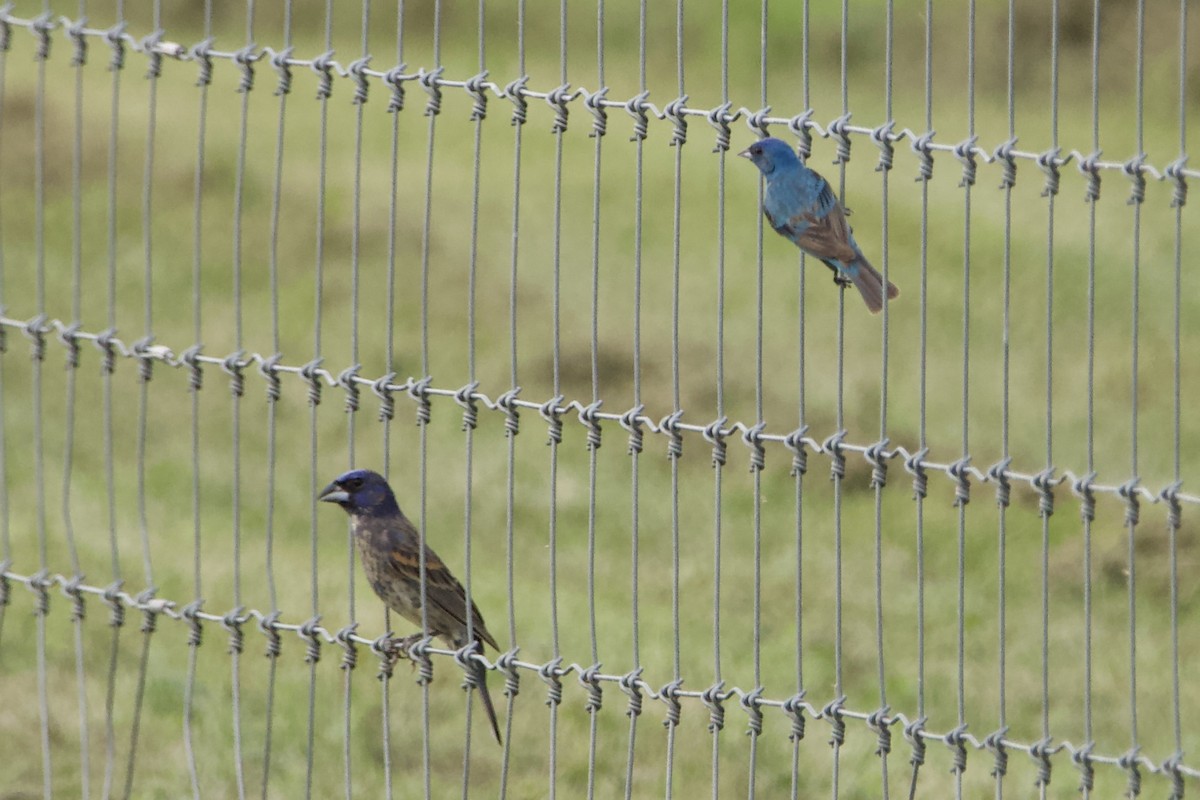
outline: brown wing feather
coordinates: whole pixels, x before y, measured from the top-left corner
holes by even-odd
[[[463,586],[450,572],[442,560],[430,548],[426,547],[426,599],[431,606],[437,608],[465,628],[467,624],[465,617],[466,598]],[[390,561],[395,569],[414,584],[419,586],[420,576],[420,563],[415,547],[392,547]],[[472,602],[472,627],[475,634],[496,650],[500,649],[493,637],[487,630],[476,605]],[[436,631],[453,638],[457,631]]]
[[[849,242],[849,228],[840,206],[836,206],[822,219],[808,213],[799,215],[790,222],[798,227],[806,223],[808,227],[795,242],[806,251],[820,259],[833,259],[848,265],[859,256]]]

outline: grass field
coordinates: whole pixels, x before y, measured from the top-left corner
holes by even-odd
[[[469,510],[472,592],[502,647],[519,644],[521,660],[634,669],[655,688],[681,674],[689,691],[717,681],[781,700],[801,689],[818,709],[842,690],[856,713],[888,706],[942,733],[958,724],[958,587],[965,587],[962,715],[980,739],[998,728],[1002,683],[1010,740],[1084,743],[1085,563],[1090,563],[1094,751],[1113,757],[1131,748],[1129,541],[1121,499],[1102,493],[1087,549],[1077,499],[1064,484],[1044,532],[1036,492],[1017,482],[1005,520],[1006,648],[999,654],[999,519],[993,485],[975,485],[963,515],[963,573],[953,481],[931,472],[920,564],[911,477],[893,460],[880,499],[881,572],[875,573],[876,500],[869,463],[850,453],[837,517],[828,457],[813,453],[799,482],[786,449],[771,443],[758,479],[748,470],[750,449],[731,436],[727,467],[714,473],[709,444],[690,432],[677,465],[677,524],[666,438],[648,433],[635,471],[621,426],[608,422],[593,463],[574,413],[566,415],[553,484],[545,421],[525,410],[513,446],[511,551],[505,415],[483,409],[468,452],[457,404],[439,395],[423,432],[405,395],[386,426],[369,391],[353,416],[335,387],[310,411],[304,381],[284,374],[271,438],[264,380],[250,367],[240,400],[215,366],[193,394],[187,371],[158,364],[144,385],[132,359],[102,377],[100,354],[85,341],[78,371],[62,369],[65,348],[50,338],[40,367],[11,328],[3,361],[3,553],[14,573],[73,573],[70,530],[87,584],[142,589],[219,614],[241,605],[338,630],[353,619],[368,638],[387,630],[382,608],[353,564],[340,511],[316,507],[312,492],[351,463],[388,470],[400,500],[461,579]],[[86,67],[71,67],[69,42],[57,32],[44,75],[43,150],[36,149],[40,84],[33,36],[17,29],[5,65],[0,124],[2,307],[10,320],[46,316],[184,352],[282,354],[282,363],[420,378],[453,390],[475,379],[491,399],[518,384],[526,401],[602,399],[605,413],[641,405],[655,421],[681,407],[689,424],[762,420],[774,435],[806,425],[817,442],[845,427],[849,443],[880,439],[883,323],[848,296],[841,328],[836,291],[818,264],[802,286],[794,248],[767,230],[760,254],[756,171],[734,155],[753,135],[736,121],[730,154],[713,154],[713,129],[692,117],[685,147],[669,148],[670,124],[653,120],[641,151],[641,229],[635,204],[639,157],[627,115],[614,109],[599,148],[599,217],[592,210],[597,146],[583,102],[573,102],[558,174],[550,106],[533,99],[522,135],[515,350],[511,335],[514,138],[509,101],[492,98],[481,132],[477,231],[472,239],[474,132],[467,93],[447,88],[435,122],[420,113],[427,95],[409,82],[404,112],[391,115],[379,81],[361,111],[361,146],[352,82],[338,77],[324,107],[312,71],[298,68],[286,105],[275,296],[270,266],[278,115],[274,72],[260,62],[246,105],[244,167],[238,69],[218,59],[202,125],[195,64],[166,60],[156,86],[151,197],[143,196],[151,88],[139,53],[113,78],[103,40],[91,39]],[[892,445],[985,469],[1010,454],[1016,472],[1096,473],[1110,487],[1136,476],[1153,492],[1196,471],[1200,423],[1185,404],[1200,384],[1197,291],[1186,264],[1200,233],[1192,206],[1171,209],[1171,186],[1151,180],[1138,217],[1120,172],[1105,171],[1100,201],[1084,203],[1086,180],[1068,163],[1053,208],[1052,275],[1048,277],[1048,207],[1037,165],[1022,160],[1011,196],[1010,327],[1005,335],[1005,199],[999,165],[979,165],[966,247],[961,166],[941,152],[928,188],[927,282],[921,281],[922,184],[906,141],[898,143],[885,209],[875,146],[856,135],[843,189],[860,244],[903,290],[888,312],[886,434]],[[269,708],[266,638],[247,624],[245,654],[232,660],[220,625],[206,624],[191,683],[187,626],[164,618],[149,642],[133,797],[178,797],[190,791],[185,745],[185,698],[202,793],[230,797],[238,792],[231,696],[237,675],[245,792],[261,794],[267,719],[271,724],[270,797],[340,795],[349,752],[354,794],[381,797],[385,783],[382,702],[387,691],[393,794],[422,797],[422,695],[404,663],[387,685],[367,650],[348,674],[333,646],[310,671],[300,639],[285,636]],[[50,751],[57,794],[101,793],[106,769],[105,696],[116,636],[114,794],[123,788],[143,650],[136,614],[117,635],[94,597],[81,631],[90,751],[82,768],[74,635],[68,601],[53,592],[45,629]],[[1134,537],[1138,746],[1157,763],[1174,753],[1171,629],[1172,546],[1163,506],[1144,503]],[[512,708],[507,797],[584,796],[589,784],[589,715],[575,674],[567,675],[553,741],[542,682],[527,671]],[[0,736],[9,755],[0,798],[34,797],[42,781],[35,597],[15,584],[0,627]],[[822,126],[841,115],[839,8],[812,8],[808,76],[803,71],[800,10],[771,4],[768,97],[776,115],[812,108]],[[595,721],[595,797],[665,795],[663,704],[647,700],[631,749],[625,696],[610,682]],[[674,796],[746,793],[752,742],[736,698],[728,700],[714,789],[707,709],[687,698],[675,742]],[[1179,157],[1177,11],[1158,3],[1147,17],[1142,150],[1158,169]],[[1099,136],[1105,160],[1124,161],[1139,151],[1133,10],[1104,10]],[[1022,151],[1052,147],[1048,10],[1018,2],[1014,117]],[[767,707],[753,775],[760,797],[786,796],[796,753],[800,797],[830,792],[829,724],[815,720],[794,752],[785,714]],[[1061,2],[1057,145],[1091,151],[1091,3]],[[978,3],[974,132],[989,151],[1008,139],[1006,3]],[[883,1],[852,4],[847,69],[852,124],[873,127],[886,119]],[[969,136],[965,11],[936,7],[933,127],[944,144]],[[464,699],[453,662],[437,657],[430,701],[431,796],[462,793]],[[1200,544],[1190,505],[1176,537],[1183,750],[1197,750],[1196,581]],[[924,18],[897,15],[891,114],[898,130],[925,131]],[[719,3],[687,6],[685,89],[694,108],[722,103]],[[606,3],[604,82],[615,100],[639,92],[637,4]],[[728,94],[736,107],[761,101],[759,12],[730,10]],[[677,96],[674,8],[653,8],[647,25],[647,87],[659,108]],[[529,4],[525,70],[532,90],[559,85],[558,7]],[[449,3],[439,23],[445,77],[459,81],[479,72],[476,8]],[[880,796],[875,734],[853,718],[840,756],[839,797]],[[566,70],[572,86],[597,87],[596,7],[571,5]],[[486,68],[500,86],[521,75],[511,9],[488,8]],[[498,795],[505,755],[478,725],[478,706],[469,773],[471,796]],[[403,58],[410,72],[434,66],[431,10],[407,9]],[[201,4],[168,3],[162,16],[167,39],[190,45],[205,38]],[[324,52],[321,4],[296,3],[295,56]],[[395,8],[372,9],[372,69],[396,64]],[[950,750],[931,743],[918,797],[946,797],[953,786]],[[360,5],[339,6],[332,42],[343,65],[360,56]],[[213,34],[221,51],[245,44],[244,7],[218,3]],[[1089,426],[1088,262],[1090,213],[1095,212],[1094,414]],[[681,167],[678,352],[673,360],[675,155]],[[962,781],[966,797],[991,793],[991,756],[972,752]],[[282,46],[283,16],[273,3],[253,20],[257,46]],[[1175,232],[1183,245],[1179,385],[1175,387]],[[1014,751],[1005,785],[1023,797],[1037,776],[1032,761]],[[908,788],[910,751],[895,727],[890,789]],[[1078,775],[1059,753],[1048,795],[1075,796]],[[841,186],[833,143],[817,137],[811,163]],[[396,139],[395,287],[388,285],[393,129]],[[1112,797],[1126,786],[1124,770],[1097,765],[1096,792]],[[918,568],[924,575],[924,683],[918,680]],[[108,203],[114,79],[119,88],[113,207]],[[424,236],[428,135],[434,130],[429,236]],[[876,577],[882,582],[883,687],[876,643]],[[1133,328],[1134,219],[1140,225],[1137,328]],[[127,12],[135,38],[154,29],[148,7]],[[112,24],[112,4],[87,4],[92,26]],[[678,542],[678,630],[672,615],[674,541]],[[194,179],[202,130],[204,163],[199,216]],[[313,758],[307,758],[309,688],[314,689]],[[969,318],[964,326],[964,252],[969,253]],[[842,588],[840,647],[835,620],[835,576]],[[718,228],[720,170],[724,169],[724,232]],[[1147,776],[1146,792],[1165,795],[1166,780]],[[37,4],[17,2],[13,15],[35,17]],[[1186,400],[1176,429],[1175,390]]]

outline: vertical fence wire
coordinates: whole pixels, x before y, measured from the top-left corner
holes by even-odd
[[[72,280],[71,303],[73,326],[82,326],[82,194],[84,95],[83,70],[86,60],[84,52],[78,48],[71,64],[75,67],[74,114],[71,166],[72,218],[72,241],[71,264]],[[63,525],[72,571],[72,581],[76,586],[84,580],[76,541],[72,503],[72,482],[74,467],[76,411],[76,385],[78,365],[78,343],[70,338],[66,365],[67,377],[64,417],[63,472],[61,507]],[[64,591],[73,601],[72,613],[80,736],[80,780],[81,796],[90,797],[90,739],[83,626],[86,609],[81,594],[64,586]],[[86,17],[86,0],[78,0],[77,13],[80,18]]]
[[[111,82],[109,117],[106,188],[106,279],[106,335],[116,335],[117,265],[117,195],[121,75],[124,61],[119,45],[114,45],[110,62]],[[117,509],[115,484],[113,379],[115,352],[105,348],[102,366],[103,443],[107,521],[112,580],[109,592],[121,589],[123,582],[117,527]],[[114,713],[121,632],[124,620],[124,608],[114,601],[110,601],[110,615],[111,639],[105,699],[105,773],[102,796],[109,799],[116,780],[116,734]],[[125,27],[124,0],[116,0],[116,18],[112,30],[121,31]]]
[[[267,383],[266,452],[266,514],[264,522],[265,544],[264,568],[270,609],[262,627],[268,642],[265,654],[269,660],[265,697],[261,797],[267,800],[270,784],[279,647],[279,635],[272,626],[280,615],[274,559],[275,553],[274,539],[276,516],[278,406],[280,398],[277,373],[264,365],[262,372]],[[268,252],[268,264],[271,308],[270,315],[273,364],[281,355],[279,268],[279,247],[287,99],[290,89],[285,64],[280,69],[280,81],[276,93],[279,99],[274,146],[274,158]],[[290,50],[292,37],[292,0],[285,0],[283,12],[283,30],[284,54]],[[389,756],[385,738],[384,759]]]
[[[37,72],[34,117],[34,188],[36,296],[36,329],[30,328],[32,348],[30,389],[32,406],[31,450],[33,458],[36,510],[36,523],[39,570],[36,583],[30,585],[35,593],[37,684],[39,712],[39,730],[42,750],[43,796],[48,800],[52,795],[52,760],[50,730],[51,725],[48,695],[46,618],[49,600],[45,578],[49,573],[44,474],[44,453],[42,403],[43,349],[41,322],[45,315],[45,269],[46,143],[45,139],[46,63],[49,56],[48,39],[36,54]],[[42,0],[43,15],[50,15],[49,0]]]
[[[0,562],[6,571],[12,562],[12,547],[10,531],[10,519],[7,484],[7,425],[0,425]],[[5,308],[7,299],[6,286],[7,252],[3,235],[6,228],[5,206],[0,197],[0,308]],[[9,42],[0,48],[0,119],[4,116],[7,95]],[[0,338],[0,420],[6,419],[5,386],[4,376],[7,359],[7,341]],[[8,606],[11,601],[9,584],[5,581],[0,581],[0,643],[3,642],[4,625]],[[4,126],[0,126],[0,154],[4,151]]]
[[[515,100],[511,121],[513,128],[513,188],[509,269],[508,321],[509,325],[509,384],[508,397],[515,401],[518,391],[518,294],[522,159],[522,136],[526,119],[524,97]],[[511,401],[506,408],[505,533],[505,573],[507,622],[510,653],[515,654],[518,644],[516,617],[515,563],[514,550],[515,543],[516,471],[515,444],[519,429],[519,416]],[[506,671],[505,691],[506,701],[505,729],[500,776],[500,799],[506,800],[512,751],[513,714],[519,685],[516,670]],[[517,0],[517,41],[518,81],[523,83],[526,78],[525,39],[525,0]]]

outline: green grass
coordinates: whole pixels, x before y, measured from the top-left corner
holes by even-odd
[[[421,267],[427,121],[423,93],[410,83],[407,108],[394,117],[377,83],[364,110],[357,317],[352,316],[355,110],[342,80],[329,104],[320,354],[335,374],[356,360],[368,376],[428,374],[442,388],[470,380],[467,328],[473,129],[468,98],[449,89],[437,121],[426,316]],[[803,297],[793,247],[767,231],[763,242],[762,396],[756,394],[757,180],[742,161],[725,157],[724,350],[718,348],[718,180],[711,130],[697,119],[682,150],[679,391],[685,422],[707,424],[719,416],[715,359],[724,352],[723,414],[786,434],[803,421],[819,441],[837,429],[838,298],[822,267],[809,271]],[[205,598],[205,610],[267,609],[267,407],[262,380],[247,374],[247,395],[235,401],[214,367],[197,396],[199,538],[193,526],[192,398],[187,373],[159,365],[146,389],[145,530],[159,596],[183,602]],[[1090,209],[1083,179],[1069,164],[1054,206],[1053,342],[1049,393],[1046,362],[1046,203],[1041,174],[1024,161],[1012,197],[1009,445],[1014,470],[1033,474],[1047,465],[1047,396],[1052,400],[1051,460],[1060,472],[1087,470],[1087,264]],[[241,233],[240,321],[232,300],[240,99],[235,71],[220,61],[209,92],[201,236],[201,340],[208,355],[274,351],[269,264],[277,102],[273,74],[262,66],[250,98]],[[1042,735],[1041,576],[1044,557],[1049,580],[1049,727],[1056,741],[1082,743],[1085,551],[1077,501],[1064,486],[1043,549],[1037,497],[1020,483],[1007,514],[1006,692],[1011,739],[1033,743]],[[769,446],[759,491],[760,659],[754,659],[754,482],[746,449],[735,437],[721,475],[720,677],[780,700],[796,692],[797,483],[783,447]],[[7,317],[72,319],[74,73],[62,40],[46,66],[44,309],[37,306],[35,72],[31,38],[17,30],[7,61],[1,130],[3,301]],[[285,374],[278,409],[272,534],[278,608],[294,624],[310,617],[314,583],[323,624],[334,631],[351,620],[350,586],[360,634],[375,637],[386,628],[379,604],[360,575],[351,582],[341,514],[313,506],[312,492],[350,462],[350,420],[337,389],[311,413],[302,381]],[[20,335],[9,331],[3,385],[6,518],[14,571],[73,571],[62,510],[68,379],[61,347],[35,373]],[[199,97],[191,64],[166,62],[158,85],[152,232],[152,328],[157,342],[181,352],[193,343],[193,198]],[[1101,484],[1127,481],[1131,473],[1132,212],[1126,180],[1107,172],[1097,205],[1094,464]],[[423,434],[412,424],[414,405],[398,396],[388,451],[368,392],[353,420],[354,462],[388,466],[402,504],[462,577],[466,441],[458,408],[446,397]],[[963,453],[963,191],[954,159],[940,156],[929,188],[927,392],[923,419],[931,459],[950,463]],[[1137,474],[1155,492],[1173,481],[1174,213],[1169,188],[1152,181],[1141,211]],[[598,392],[612,413],[634,405],[635,152],[625,114],[613,112],[601,147]],[[531,401],[554,395],[555,138],[549,108],[534,100],[523,132],[517,381]],[[288,101],[279,243],[279,347],[286,365],[313,359],[320,107],[313,78],[299,69]],[[998,168],[982,165],[972,194],[967,426],[973,465],[984,469],[1002,458],[1004,196]],[[490,397],[509,389],[513,131],[508,102],[492,101],[483,132],[475,291],[475,378]],[[889,311],[887,433],[893,445],[921,446],[921,187],[916,160],[903,142],[888,187],[888,267],[903,293]],[[594,142],[583,106],[575,104],[563,142],[558,389],[568,399],[590,402]],[[652,124],[644,149],[639,400],[655,420],[673,411],[671,300],[675,150],[667,146],[669,125]],[[1097,753],[1119,755],[1130,746],[1127,559],[1122,503],[1104,495],[1092,528],[1093,724]],[[540,663],[554,657],[550,604],[550,452],[544,422],[526,410],[514,443],[513,613],[522,660]],[[631,592],[632,468],[624,432],[607,423],[595,458],[595,641],[605,672],[622,673],[634,666]],[[709,445],[689,434],[678,464],[679,666],[688,690],[714,682],[714,476]],[[843,485],[841,681],[848,708],[870,712],[880,704],[875,640],[874,498],[869,465],[852,453]],[[1143,753],[1159,761],[1172,753],[1169,541],[1162,507],[1144,505],[1136,533],[1138,712]],[[930,730],[947,731],[957,723],[958,512],[951,483],[935,473],[924,505],[925,705]],[[980,738],[999,726],[998,517],[993,487],[976,485],[965,511],[965,717]],[[673,678],[671,465],[656,435],[638,460],[638,660],[645,680],[658,687]],[[896,461],[881,496],[886,699],[893,711],[916,717],[918,686],[916,510],[910,480]],[[584,429],[569,414],[556,468],[557,649],[567,663],[593,663],[589,595],[589,454]],[[141,338],[145,316],[142,191],[149,86],[132,54],[121,77],[116,204],[115,321],[126,342]],[[802,480],[803,687],[818,707],[835,697],[834,488],[823,455]],[[187,686],[187,627],[164,619],[151,639],[134,796],[175,797],[188,792],[182,717]],[[92,585],[113,581],[99,354],[87,345],[76,375],[70,510],[82,571]],[[472,440],[472,591],[500,644],[508,646],[506,442],[502,415],[484,411]],[[83,74],[81,321],[88,332],[108,327],[107,161],[111,75],[94,41]],[[13,757],[0,786],[5,797],[35,793],[41,781],[33,596],[16,589],[0,637],[0,733]],[[204,794],[231,795],[235,789],[231,662],[220,626],[208,625],[198,650],[191,730]],[[111,381],[119,574],[134,594],[146,586],[138,505],[138,435],[141,403],[135,363],[121,360]],[[54,595],[45,621],[54,788],[71,795],[81,782],[73,632],[66,601]],[[302,642],[289,636],[277,663],[270,796],[293,797],[303,792],[310,678]],[[853,296],[845,302],[843,424],[856,445],[880,438],[881,333]],[[1123,11],[1106,11],[1101,139],[1106,159],[1123,160],[1134,153],[1132,27]],[[1148,28],[1144,152],[1160,168],[1177,157],[1175,58],[1170,14],[1154,10]],[[550,747],[545,688],[531,673],[514,699],[508,789],[511,797],[548,795]],[[1016,121],[1024,150],[1051,146],[1044,10],[1020,3]],[[1091,150],[1090,17],[1064,3],[1059,142],[1065,149]],[[330,647],[314,669],[314,796],[342,792],[345,674]],[[432,793],[436,798],[460,792],[464,708],[455,666],[436,658],[430,687]],[[350,676],[353,790],[378,797],[384,787],[380,685],[368,652]],[[981,3],[975,129],[989,149],[1008,138],[1003,3]],[[965,20],[959,11],[937,11],[935,125],[941,143],[967,136]],[[882,3],[855,5],[851,23],[850,103],[859,126],[884,120]],[[422,796],[421,693],[402,663],[389,687],[392,782],[397,797]],[[240,660],[241,734],[248,792],[259,794],[266,731],[268,662],[257,630]],[[112,633],[98,601],[82,624],[94,794],[104,768],[104,701]],[[562,796],[582,796],[589,780],[586,696],[570,674],[557,717],[557,787]],[[898,128],[924,128],[923,19],[897,17],[893,114]],[[874,151],[860,136],[844,174],[858,240],[883,265],[881,180]],[[687,90],[693,106],[721,102],[718,9],[687,9]],[[770,98],[777,114],[804,109],[797,11],[772,4]],[[823,125],[840,115],[838,14],[813,7],[810,102]],[[624,791],[629,721],[617,686],[608,684],[597,717],[596,797]],[[687,700],[676,740],[675,797],[711,792],[707,710]],[[606,81],[612,98],[637,92],[636,6],[610,3],[606,16]],[[117,788],[122,787],[142,644],[133,615],[121,633],[114,722]],[[1178,536],[1180,667],[1185,678],[1199,658],[1191,625],[1198,599],[1196,528],[1187,509]],[[662,796],[666,739],[661,704],[648,702],[637,725],[633,796]],[[730,28],[730,97],[753,107],[758,99],[758,13],[734,14]],[[787,719],[767,708],[763,736],[756,745],[759,796],[783,795],[792,766]],[[880,793],[874,736],[852,719],[841,762],[841,797],[874,797]],[[1185,266],[1199,231],[1190,206],[1183,208],[1182,397],[1190,397],[1200,377],[1185,355],[1200,346],[1194,325],[1200,304]],[[674,13],[652,10],[648,63],[652,101],[675,98]],[[559,83],[556,9],[529,16],[529,85],[539,91]],[[746,717],[733,699],[720,740],[719,791],[742,793],[747,783]],[[442,60],[448,77],[477,72],[474,9],[446,9]],[[798,750],[801,796],[829,791],[831,755],[826,722],[811,722]],[[596,86],[594,8],[571,9],[571,84]],[[513,19],[489,10],[487,63],[494,81],[517,77]],[[399,132],[395,321],[386,318],[392,123]],[[502,756],[476,724],[470,769],[473,796],[496,794]],[[411,69],[432,64],[426,10],[408,17],[405,59]],[[952,786],[947,748],[930,745],[922,796],[945,796]],[[196,9],[169,4],[163,22],[171,39],[190,43],[203,37]],[[394,61],[392,9],[375,9],[371,47],[377,69]],[[305,57],[324,50],[316,8],[297,15],[296,53]],[[358,8],[341,7],[335,28],[339,59],[358,53]],[[1192,473],[1200,424],[1185,408],[1180,422],[1180,475]],[[989,755],[972,754],[964,779],[967,797],[991,786]],[[890,760],[891,789],[907,787],[909,750],[897,731]],[[243,41],[241,9],[218,14],[220,47]],[[276,10],[261,11],[254,36],[261,46],[280,44]],[[1051,795],[1076,794],[1076,775],[1058,755]],[[1028,788],[1034,766],[1014,752],[1007,786]],[[812,163],[837,183],[829,141],[817,139]],[[1098,767],[1097,791],[1113,795],[1125,785],[1120,771]],[[1194,682],[1183,681],[1184,724],[1200,702]],[[800,372],[797,307],[802,304],[805,348]],[[317,433],[317,471],[310,474],[310,424]],[[41,439],[35,437],[34,387],[40,388]],[[1195,751],[1200,731],[1184,727],[1184,749]],[[734,149],[750,140],[740,121],[734,125]],[[193,549],[199,548],[202,585],[194,586]],[[130,32],[143,36],[150,22],[136,17]]]

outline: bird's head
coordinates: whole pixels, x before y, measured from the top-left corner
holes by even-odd
[[[764,138],[737,154],[750,159],[760,170],[765,175],[769,175],[779,167],[787,167],[800,162],[792,147],[783,141],[775,138]]]
[[[384,478],[374,471],[363,469],[356,469],[344,473],[336,478],[319,493],[318,500],[335,503],[351,514],[367,514],[396,511],[398,508],[392,491]]]

